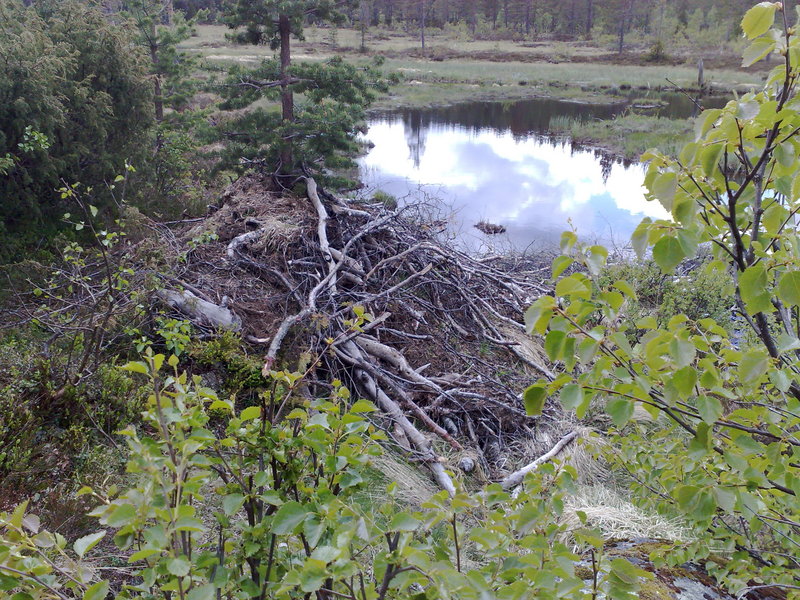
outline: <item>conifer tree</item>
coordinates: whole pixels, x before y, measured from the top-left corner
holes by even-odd
[[[0,0],[0,92],[0,157],[4,157],[6,175],[0,179],[0,234],[5,246],[0,249],[0,259],[8,258],[14,253],[7,249],[11,238],[20,245],[25,236],[52,232],[62,207],[55,191],[66,180],[95,186],[119,173],[127,160],[136,161],[152,124],[152,96],[141,54],[131,51],[131,39],[125,28],[110,23],[100,10],[77,1],[41,2],[30,8],[15,0]],[[29,137],[36,133],[44,143],[26,144],[26,132]]]
[[[259,163],[278,166],[275,171],[286,175],[301,167],[312,168],[315,164],[336,167],[348,163],[346,156],[354,151],[354,137],[365,107],[371,102],[375,86],[382,86],[375,73],[354,67],[335,57],[323,64],[306,63],[292,64],[291,38],[303,39],[303,27],[306,21],[339,23],[344,17],[344,10],[356,7],[354,0],[336,2],[331,0],[239,0],[226,22],[232,28],[240,28],[232,37],[243,43],[266,44],[279,52],[279,58],[266,60],[256,69],[234,68],[226,88],[229,108],[244,108],[263,96],[274,99],[277,91],[281,109],[279,116],[262,109],[251,110],[228,127],[225,135],[230,142],[229,153],[236,159],[244,158],[245,164]],[[305,94],[304,106],[295,106],[295,91]]]
[[[177,45],[191,36],[191,22],[187,22],[181,12],[174,13],[171,1],[165,2],[161,0],[128,0],[127,11],[138,32],[137,41],[146,51],[150,59],[150,69],[154,89],[153,94],[155,117],[159,122],[163,121],[165,108],[179,109],[184,105],[193,87],[190,76],[195,63],[189,54],[178,50]]]

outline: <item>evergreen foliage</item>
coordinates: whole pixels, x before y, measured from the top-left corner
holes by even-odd
[[[280,80],[280,68],[277,60],[266,60],[256,69],[237,66],[232,68],[228,82],[226,108],[244,109],[241,117],[223,125],[223,134],[228,141],[225,151],[229,164],[242,161],[244,165],[265,165],[271,169],[280,164],[286,173],[300,167],[316,171],[349,167],[358,148],[355,137],[365,119],[365,109],[374,98],[376,91],[387,87],[376,70],[355,67],[337,57],[321,63],[300,63],[290,67],[289,92],[302,94],[302,100],[293,104],[292,119],[285,119],[277,110],[266,108],[251,108],[262,97],[272,99],[281,94],[280,87],[270,84]],[[287,168],[282,165],[285,140],[291,144],[293,164]]]
[[[97,186],[123,169],[126,161],[135,161],[147,148],[146,140],[152,123],[152,94],[143,57],[132,48],[131,36],[124,28],[111,24],[98,8],[71,0],[54,0],[27,7],[18,0],[1,0],[0,5],[0,54],[5,58],[0,65],[0,156],[14,157],[0,183],[0,233],[7,243],[11,233],[20,246],[24,237],[33,235],[31,226],[38,225],[38,235],[56,230],[55,219],[63,211],[56,190],[63,180],[80,181],[89,186]],[[42,134],[49,146],[24,147],[26,127]],[[16,251],[6,248],[4,259]]]
[[[280,99],[281,109],[279,114],[265,108],[251,108],[239,119],[228,125],[224,134],[232,143],[228,151],[234,159],[244,158],[245,164],[261,163],[284,175],[301,169],[314,169],[341,167],[349,164],[347,157],[355,152],[354,137],[364,117],[364,109],[374,98],[373,89],[386,87],[374,71],[356,68],[335,57],[324,64],[305,63],[291,64],[291,37],[302,38],[305,20],[340,22],[344,17],[343,10],[353,3],[324,0],[309,0],[301,2],[269,0],[240,0],[226,22],[232,28],[242,28],[232,36],[242,42],[268,45],[281,53],[279,59],[263,61],[255,70],[237,68],[232,71],[226,89],[229,108],[245,108],[262,96]],[[295,93],[304,95],[296,106]]]

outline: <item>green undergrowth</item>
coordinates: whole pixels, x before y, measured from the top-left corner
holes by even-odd
[[[726,329],[731,323],[731,309],[735,302],[729,276],[718,269],[714,269],[709,261],[699,258],[696,265],[688,266],[683,274],[665,274],[653,260],[630,260],[607,266],[600,281],[606,286],[620,280],[628,281],[636,293],[636,301],[628,301],[623,318],[632,326],[644,318],[652,318],[661,326],[665,326],[674,315],[685,315],[692,321],[711,318]]]
[[[206,371],[208,367],[213,368],[219,377],[222,386],[220,392],[227,395],[253,395],[264,389],[266,382],[262,374],[262,363],[254,358],[248,355],[239,336],[232,332],[226,331],[210,340],[197,344],[190,353],[190,357],[196,364],[196,369]]]
[[[48,348],[42,339],[43,335],[32,328],[3,334],[0,338],[0,497],[10,501],[21,495],[32,497],[44,507],[59,512],[64,492],[72,491],[86,482],[104,481],[113,473],[121,470],[123,457],[114,438],[117,430],[138,419],[146,394],[130,375],[118,370],[114,357],[109,357],[91,374],[75,385],[60,385],[60,376],[70,359],[69,348]]]
[[[632,114],[626,114],[610,120],[598,121],[589,121],[567,118],[556,118],[551,121],[550,126],[553,133],[568,134],[575,142],[602,146],[619,155],[632,160],[637,160],[647,149],[656,148],[667,155],[675,155],[690,140],[693,124],[692,119],[676,120],[660,117]]]

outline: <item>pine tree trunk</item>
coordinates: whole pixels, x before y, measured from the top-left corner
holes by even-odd
[[[360,50],[363,54],[367,50],[366,45],[366,39],[367,21],[369,16],[369,12],[366,0],[361,0],[360,13],[361,39],[361,45]]]
[[[531,1],[529,0],[526,4],[525,21],[525,25],[526,35],[530,37],[532,21],[531,20]]]
[[[282,110],[282,120],[284,123],[293,121],[293,93],[289,84],[289,69],[291,61],[290,36],[291,31],[288,15],[282,13],[279,17],[280,53],[281,100]],[[291,141],[284,141],[281,151],[281,170],[284,172],[291,170],[293,161]]]
[[[420,8],[421,12],[420,19],[420,31],[421,45],[424,55],[425,47],[425,37],[426,15],[426,4],[425,0],[420,0]]]
[[[164,108],[163,93],[161,77],[158,71],[158,65],[159,59],[158,52],[157,33],[155,20],[150,24],[149,39],[149,50],[153,71],[154,97],[153,95],[155,116],[157,121],[161,122],[164,117]]]
[[[592,32],[594,17],[594,4],[593,0],[587,0],[587,7],[586,36],[587,40],[592,38]]]

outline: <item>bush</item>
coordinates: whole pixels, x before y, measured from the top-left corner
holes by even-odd
[[[0,25],[4,33],[0,40],[0,55],[4,56],[0,71],[0,155],[14,155],[13,165],[0,181],[0,230],[5,244],[15,238],[17,248],[0,248],[0,259],[16,258],[23,240],[41,240],[43,234],[52,235],[59,225],[58,218],[64,210],[63,201],[55,191],[63,182],[79,180],[86,186],[96,186],[98,195],[103,196],[102,184],[123,170],[126,160],[134,161],[146,151],[149,128],[152,122],[151,89],[142,55],[132,49],[132,38],[123,27],[111,24],[98,8],[72,0],[42,2],[30,8],[15,0],[0,0]],[[46,143],[31,145],[25,141],[26,131],[36,131]]]

